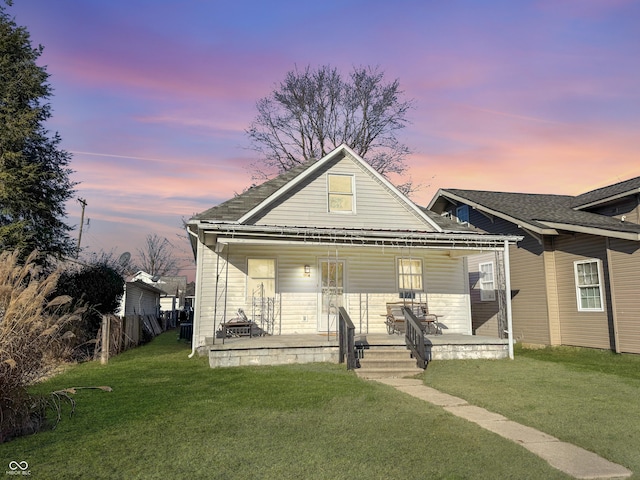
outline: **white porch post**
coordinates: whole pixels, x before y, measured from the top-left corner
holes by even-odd
[[[508,240],[504,240],[504,249],[503,258],[505,281],[505,295],[506,305],[508,337],[509,353],[509,358],[514,360],[514,349],[513,330],[512,319],[511,296],[510,273],[509,244]]]
[[[199,338],[200,323],[202,296],[201,294],[202,290],[202,268],[203,243],[197,239],[196,267],[195,288],[194,297],[195,295],[195,303],[192,324],[192,350],[189,358],[193,357],[196,351]]]

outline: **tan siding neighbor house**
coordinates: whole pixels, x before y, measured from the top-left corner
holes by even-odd
[[[428,208],[435,213],[452,217],[468,208],[464,218],[471,227],[483,232],[512,234],[517,231],[524,235],[524,240],[511,248],[511,289],[514,337],[525,343],[549,345],[570,345],[614,350],[618,352],[640,353],[640,228],[640,176],[576,196],[499,192],[452,189],[441,189],[432,200]],[[473,296],[474,325],[485,320],[487,308],[479,306],[477,297]],[[482,274],[477,266],[470,271],[471,278]]]

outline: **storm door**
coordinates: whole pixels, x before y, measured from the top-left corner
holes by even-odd
[[[338,326],[338,308],[344,305],[344,283],[345,265],[344,261],[334,259],[330,260],[320,260],[320,282],[320,311],[318,317],[318,332],[337,332]]]

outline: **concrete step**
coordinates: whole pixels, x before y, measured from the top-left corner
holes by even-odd
[[[364,350],[364,354],[360,361],[361,368],[357,369],[356,373],[359,377],[371,379],[386,378],[399,378],[413,376],[422,372],[423,370],[417,367],[415,359],[412,358],[409,351],[405,348],[381,347]]]

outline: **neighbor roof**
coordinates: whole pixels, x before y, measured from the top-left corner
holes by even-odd
[[[442,189],[438,194],[454,200],[461,201],[488,213],[497,215],[521,226],[536,231],[542,231],[557,228],[577,227],[640,234],[640,225],[627,222],[623,222],[619,219],[579,210],[572,208],[576,197],[563,195],[515,193],[454,189]]]
[[[613,200],[620,197],[635,193],[640,193],[640,177],[636,177],[631,179],[590,191],[582,194],[575,197],[572,203],[572,207],[579,209]]]

